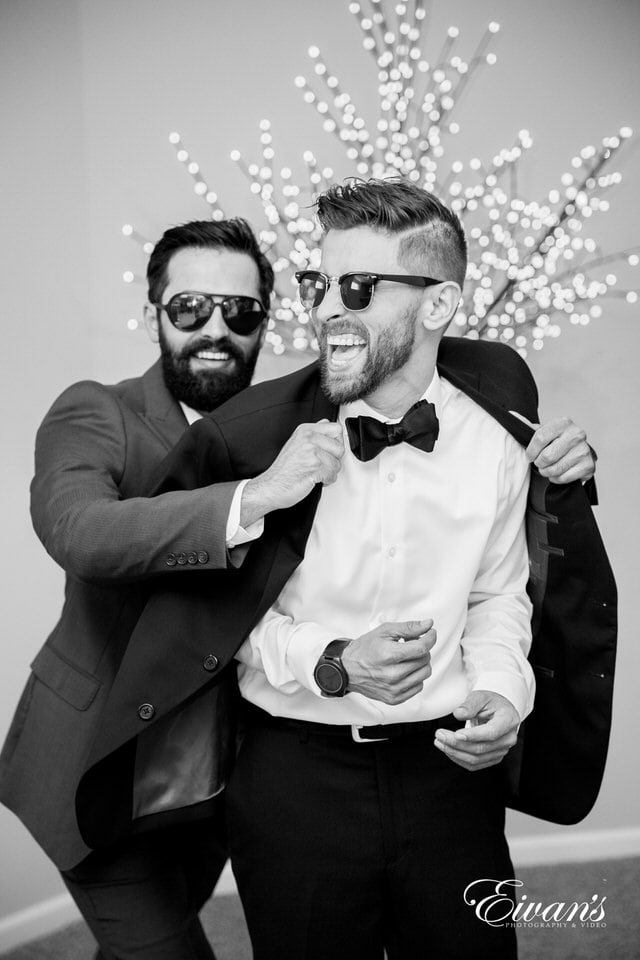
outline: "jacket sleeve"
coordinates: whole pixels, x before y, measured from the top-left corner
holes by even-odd
[[[133,581],[162,573],[227,568],[228,558],[225,541],[226,520],[236,483],[225,483],[191,492],[177,491],[150,499],[146,495],[151,464],[139,461],[139,496],[122,495],[121,486],[125,470],[136,475],[136,464],[118,396],[96,383],[84,382],[69,388],[54,404],[39,429],[36,440],[35,473],[31,486],[31,516],[36,533],[53,559],[73,578],[94,582]]]

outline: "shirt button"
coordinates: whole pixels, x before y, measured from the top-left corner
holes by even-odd
[[[395,481],[396,477],[395,473],[394,472],[390,472],[389,474],[388,472],[387,478],[389,483],[393,483]]]
[[[209,654],[204,658],[203,662],[203,666],[205,670],[211,672],[216,670],[219,664],[218,658],[214,654]]]
[[[172,553],[167,556],[165,561],[166,565],[171,566],[175,566],[177,562],[176,559],[175,555]]]
[[[198,556],[196,552],[189,552],[187,555],[187,563],[191,565],[193,565],[197,564],[198,560]]]
[[[198,553],[197,559],[199,564],[205,564],[209,562],[209,555],[206,551],[202,551]]]
[[[187,559],[186,554],[181,552],[176,555],[176,560],[179,565],[184,565],[187,563]]]
[[[148,721],[152,719],[155,713],[155,709],[153,705],[148,703],[144,703],[139,706],[138,710],[138,714],[141,720]]]
[[[391,547],[388,552],[389,557],[391,558],[395,557],[396,553],[396,549],[395,547]]]

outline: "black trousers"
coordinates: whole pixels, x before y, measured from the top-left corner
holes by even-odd
[[[76,867],[62,874],[65,883],[99,944],[96,960],[213,960],[215,956],[197,915],[212,893],[227,857],[225,833],[221,816],[170,827],[131,837],[106,851],[94,851]]]
[[[232,863],[257,960],[382,960],[385,950],[389,960],[514,960],[517,954],[514,928],[489,926],[464,899],[464,891],[471,882],[484,878],[511,879],[514,875],[504,834],[504,809],[497,769],[472,773],[462,770],[434,747],[432,734],[418,734],[375,743],[354,743],[350,738],[262,721],[249,726],[227,794],[227,815]]]

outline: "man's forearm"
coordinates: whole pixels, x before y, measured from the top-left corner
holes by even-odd
[[[269,513],[283,506],[283,498],[278,496],[278,492],[263,474],[246,482],[242,493],[240,511],[240,526],[246,529],[261,520]]]
[[[77,491],[78,504],[63,511],[39,511],[33,520],[36,532],[49,553],[67,573],[81,580],[99,582],[113,581],[126,582],[175,571],[226,568],[225,522],[235,484],[222,484],[215,488],[206,488],[196,491],[177,491],[155,498],[133,498],[121,501],[105,499],[81,500],[81,489]]]

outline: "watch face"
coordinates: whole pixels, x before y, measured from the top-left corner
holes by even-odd
[[[339,667],[332,663],[323,663],[318,665],[315,671],[315,678],[317,683],[321,690],[330,695],[340,694],[343,689],[344,679],[343,674]]]

